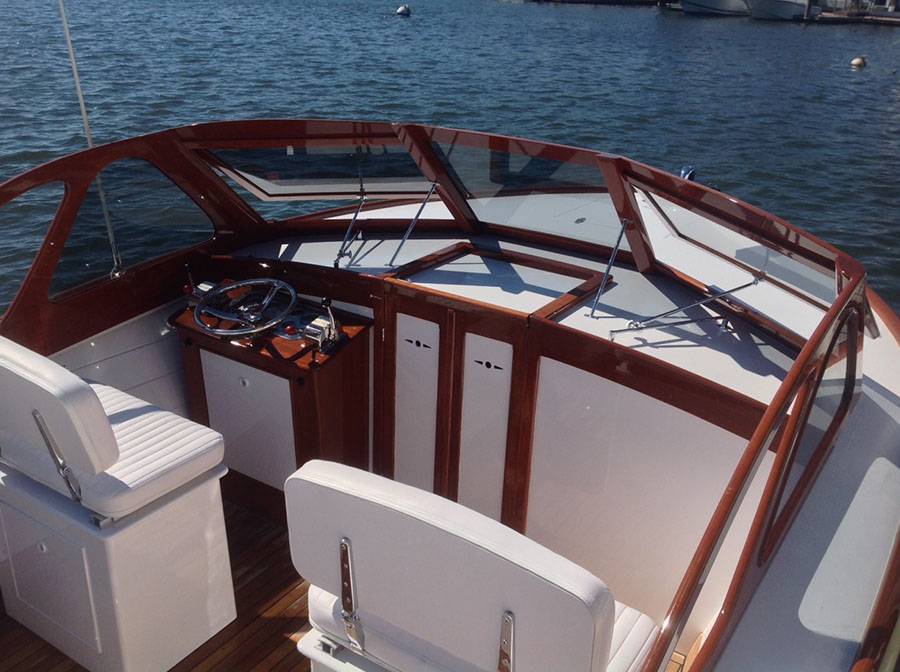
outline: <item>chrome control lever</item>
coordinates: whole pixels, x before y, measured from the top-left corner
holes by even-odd
[[[326,343],[335,343],[340,337],[341,331],[341,327],[339,323],[336,319],[331,309],[331,299],[327,297],[323,297],[321,303],[323,307],[327,311],[329,324],[327,326],[324,334]]]

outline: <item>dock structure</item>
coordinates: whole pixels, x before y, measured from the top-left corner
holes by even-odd
[[[661,4],[661,0],[527,0],[531,2],[562,4],[580,4],[603,5],[638,6],[655,6]]]
[[[839,12],[824,12],[807,20],[811,23],[844,24],[861,24],[895,26],[900,26],[900,13],[896,16],[863,13],[855,14]]]

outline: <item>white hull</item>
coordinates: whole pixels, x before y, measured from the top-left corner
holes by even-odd
[[[751,0],[749,11],[751,18],[761,20],[779,20],[790,21],[802,19],[804,15],[806,7],[806,2],[797,2],[793,0]]]
[[[749,12],[748,6],[745,0],[682,0],[682,7],[685,14],[713,16],[747,16]]]

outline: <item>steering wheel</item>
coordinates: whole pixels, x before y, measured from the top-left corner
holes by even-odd
[[[194,319],[197,326],[205,332],[219,336],[245,336],[263,331],[279,323],[291,313],[297,301],[296,291],[287,283],[276,279],[259,278],[239,281],[217,287],[206,293],[195,308]],[[230,327],[221,328],[211,326],[203,322],[202,317],[208,317],[233,323]]]

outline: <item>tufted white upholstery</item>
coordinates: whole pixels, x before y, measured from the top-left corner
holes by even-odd
[[[62,455],[80,486],[83,506],[105,516],[119,519],[201,475],[222,461],[224,453],[223,441],[220,434],[109,386],[86,382],[50,360],[0,336],[0,459],[37,481],[68,496],[68,490],[58,473],[31,414],[35,407],[45,419]]]
[[[607,586],[586,570],[495,521],[436,495],[352,468],[328,462],[311,461],[286,480],[285,489],[292,560],[299,573],[313,585],[309,593],[310,620],[314,628],[345,644],[348,640],[335,596],[340,594],[339,544],[342,536],[351,540],[358,606],[366,656],[388,668],[411,672],[492,670],[497,668],[501,616],[506,609],[515,613],[516,672],[556,670],[583,672],[604,670],[609,659],[617,607]],[[639,614],[633,622],[642,624],[651,619],[625,607],[627,614]],[[619,647],[622,656],[632,648]]]
[[[607,672],[638,672],[660,629],[649,616],[617,601],[615,607],[615,623]]]

